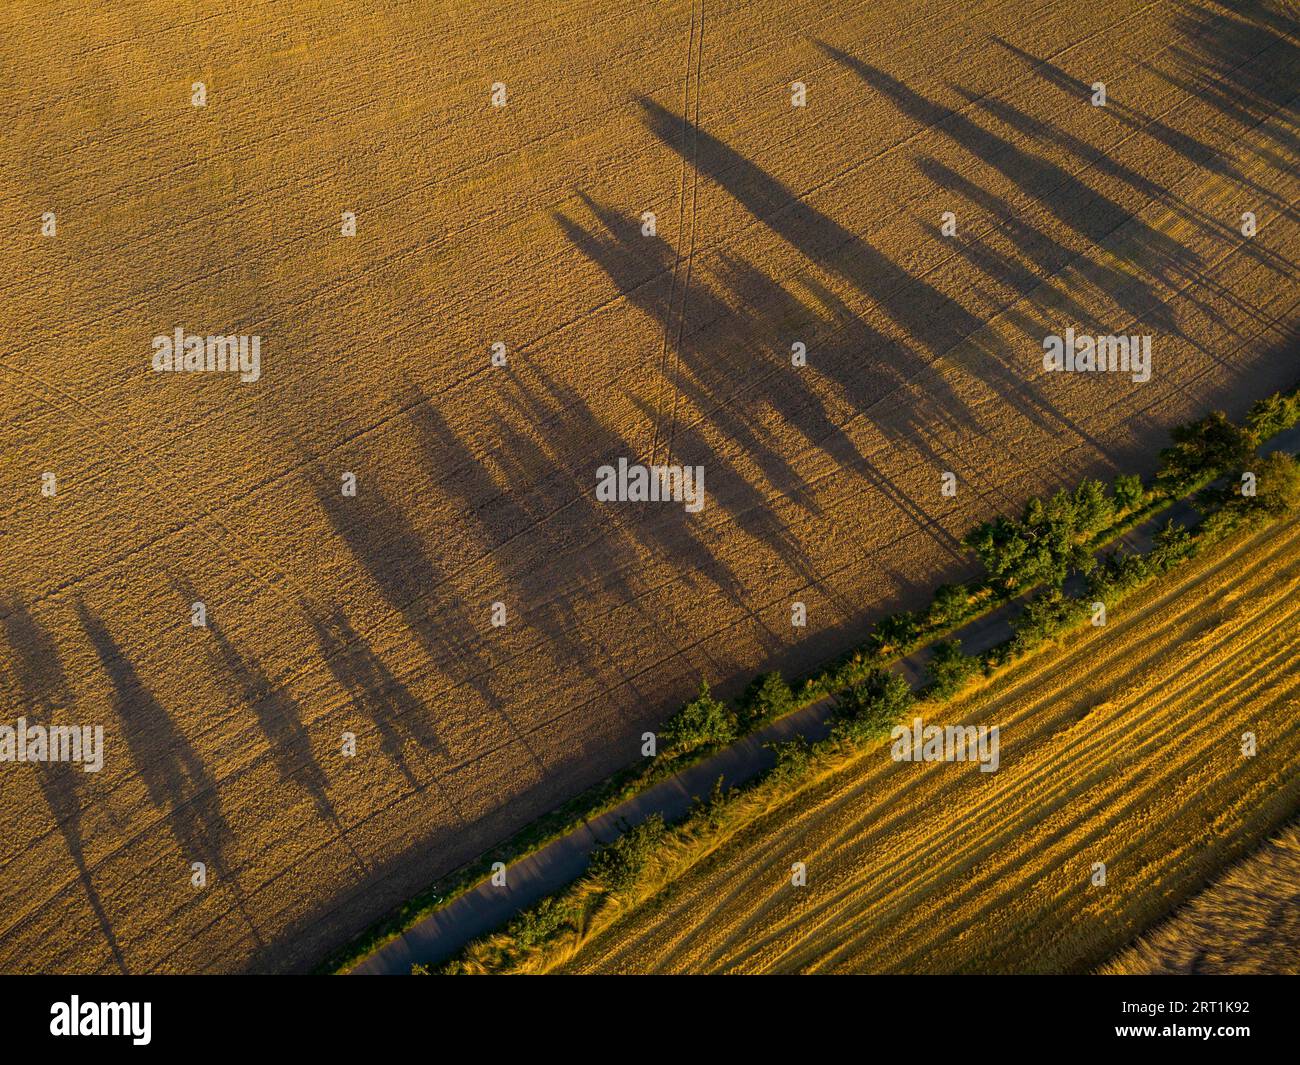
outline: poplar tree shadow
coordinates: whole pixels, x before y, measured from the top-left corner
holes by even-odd
[[[225,854],[233,836],[222,810],[216,782],[195,751],[138,674],[134,666],[99,617],[78,598],[74,606],[78,619],[113,687],[113,708],[121,722],[121,731],[153,806],[164,813],[184,860],[200,860],[217,871],[220,883],[228,884],[252,935],[262,941]]]
[[[353,700],[354,705],[372,721],[380,738],[381,749],[414,790],[426,786],[412,771],[405,749],[409,741],[427,750],[444,757],[450,756],[446,746],[439,740],[423,706],[388,668],[363,636],[355,630],[341,609],[335,608],[325,611],[310,603],[301,603],[300,608],[313,627],[321,654],[332,675]],[[435,773],[433,780],[449,809],[463,825],[464,819],[456,803]]]
[[[632,546],[637,543],[653,554],[681,560],[685,579],[694,585],[697,572],[734,602],[742,599],[740,583],[727,565],[716,557],[696,530],[700,515],[686,515],[677,504],[601,503],[595,500],[596,470],[603,464],[636,455],[632,445],[614,428],[606,424],[575,389],[538,371],[536,387],[520,381],[510,390],[511,418],[494,417],[500,447],[497,457],[504,481],[511,486],[534,486],[520,496],[538,510],[537,528],[547,528],[548,554],[565,559],[564,571],[579,573],[571,594],[553,590],[558,575],[548,568],[531,574],[522,572],[527,559],[513,558],[508,564],[513,585],[551,585],[549,594],[539,587],[528,599],[535,604],[545,595],[550,600],[529,610],[530,623],[540,624],[594,681],[603,679],[586,664],[591,652],[570,635],[584,625],[579,612],[592,588],[632,607],[658,631],[666,646],[676,646],[672,637],[662,631],[656,618],[642,607],[644,589],[635,588],[631,578],[642,570],[642,557]],[[540,447],[527,428],[546,411],[559,408],[566,412]],[[537,486],[554,483],[537,509]],[[546,517],[551,491],[560,505]],[[619,681],[629,680],[620,667]]]
[[[1150,318],[1163,331],[1171,331],[1175,324],[1150,281],[1157,280],[1171,288],[1193,277],[1201,262],[1197,255],[1169,236],[1154,229],[1106,195],[1096,191],[1067,170],[978,125],[961,112],[930,101],[894,77],[820,40],[817,47],[893,102],[902,114],[954,143],[1001,174],[1056,219],[1092,245],[1105,244],[1122,226],[1132,246],[1128,259],[1148,280],[1141,280],[1091,258],[1079,257],[1075,266],[1100,289],[1108,292],[1131,315]],[[962,92],[967,100],[1005,121],[1036,129],[1039,125],[1003,103]]]
[[[895,390],[908,387],[909,379],[897,369],[901,360],[880,356],[907,352],[843,309],[839,315],[845,329],[809,345],[811,367],[794,371],[777,338],[792,336],[792,319],[805,326],[812,318],[806,307],[751,265],[724,255],[719,278],[733,304],[745,310],[742,316],[701,282],[694,288],[690,310],[693,328],[673,347],[687,370],[673,375],[673,390],[682,395],[681,414],[664,433],[675,443],[675,460],[704,464],[713,477],[713,495],[749,535],[773,548],[806,583],[822,585],[802,549],[773,518],[769,502],[693,428],[704,422],[757,461],[770,485],[814,513],[801,472],[757,435],[754,425],[763,409],[770,406],[796,428],[806,441],[834,459],[841,468],[859,471],[912,523],[951,553],[959,554],[957,542],[865,456],[797,374],[804,371],[823,375],[839,386],[859,415],[865,416]],[[633,305],[663,324],[671,323],[671,314],[647,281],[671,268],[674,256],[662,237],[641,237],[638,223],[582,196],[601,226],[593,230],[559,214],[555,218],[568,239],[603,271]],[[955,423],[952,409],[941,400],[919,409],[898,404],[873,424],[890,439],[921,451],[936,467],[940,457],[926,443],[936,420]],[[667,412],[632,398],[647,420],[667,420]],[[839,309],[832,295],[813,290],[832,311]],[[945,384],[932,392],[951,396]],[[686,423],[687,411],[695,411],[696,420]]]
[[[1057,433],[1063,425],[1102,454],[1107,447],[1069,413],[1046,398],[1033,380],[1041,365],[1041,337],[1063,328],[1063,322],[1101,334],[1110,331],[1068,293],[1049,280],[1056,270],[1046,265],[1063,261],[1054,252],[1065,252],[1051,240],[1012,216],[1001,227],[1021,252],[1047,274],[1047,279],[986,244],[962,238],[950,241],[956,252],[991,279],[1011,287],[1018,297],[1031,297],[1042,320],[1036,321],[1010,303],[1000,307],[999,315],[1032,342],[1008,361],[1000,352],[963,353],[949,357],[984,379],[1012,409],[1046,432]],[[988,195],[935,159],[923,158],[917,161],[918,170],[932,181],[967,197],[987,212],[996,206]],[[930,229],[936,239],[941,239],[937,228]]]
[[[303,723],[300,708],[291,695],[269,678],[256,660],[243,656],[226,635],[218,620],[209,614],[206,619],[206,631],[216,648],[215,660],[220,668],[232,678],[235,697],[254,711],[281,780],[301,788],[310,797],[319,817],[334,823],[342,835],[336,814],[328,796],[328,780],[313,755],[310,738]],[[184,579],[173,579],[186,604],[192,604],[199,597]]]
[[[936,240],[946,240],[954,250],[989,278],[1012,289],[1017,299],[1032,297],[1036,307],[1051,316],[1054,322],[1067,321],[1094,332],[1103,332],[1101,322],[1067,290],[1053,282],[1055,273],[1070,260],[1070,252],[1047,235],[1028,225],[1015,215],[1002,216],[1000,201],[939,161],[930,157],[922,157],[915,160],[919,172],[933,182],[961,196],[998,222],[997,235],[1005,236],[1012,244],[1016,253],[1036,268],[1032,269],[1025,262],[963,232],[955,238],[944,238],[938,225],[926,223],[927,233]]]
[[[1145,321],[1161,333],[1182,336],[1164,293],[1150,281],[1157,281],[1174,291],[1193,281],[1203,285],[1208,277],[1203,260],[1182,243],[1147,225],[1114,201],[1102,196],[1108,210],[1095,214],[1089,207],[1083,217],[1099,219],[1097,245],[1109,240],[1125,263],[1136,266],[1150,280],[1145,281],[1094,257],[1079,255],[1071,266],[1136,320]],[[1056,141],[1077,152],[1084,148],[1082,142],[1036,120],[1008,104],[989,98],[979,98],[965,90],[955,89],[973,105],[1023,133]],[[1160,202],[1181,207],[1181,201],[1162,187],[1154,196]],[[1076,177],[1072,191],[1082,199],[1082,190],[1090,187]],[[1118,163],[1098,168],[1113,173]],[[1207,228],[1204,218],[1194,218],[1194,223]],[[1114,227],[1101,236],[1102,226]],[[1145,183],[1135,177],[1133,182],[1140,187]]]
[[[30,708],[26,712],[33,719],[47,725],[51,723],[59,711],[74,704],[60,653],[54,641],[16,595],[7,595],[0,603],[0,630],[11,649],[13,665],[9,679],[13,688]],[[46,762],[35,764],[39,784],[51,815],[64,840],[84,892],[117,967],[123,974],[129,971],[109,918],[98,894],[86,856],[81,823],[83,802],[82,788],[88,786],[82,766],[66,762]]]
[[[1146,114],[1110,93],[1106,101],[1106,112],[1127,128],[1153,138],[1178,153],[1198,168],[1241,182],[1250,181],[1222,153],[1160,119]],[[1030,66],[1034,72],[1050,84],[1082,101],[1090,100],[1093,90],[1092,85],[1072,76],[1050,60],[1035,56],[994,35],[990,38],[998,45]]]
[[[777,492],[794,494],[802,483],[787,457],[756,431],[755,416],[765,404],[775,406],[811,445],[826,448],[848,444],[841,431],[830,421],[821,402],[807,388],[792,387],[780,364],[789,365],[776,351],[783,333],[794,340],[791,325],[808,316],[783,290],[780,300],[768,305],[767,313],[781,320],[781,329],[761,330],[755,319],[764,311],[761,301],[750,305],[748,321],[698,281],[683,298],[685,322],[679,320],[672,293],[663,291],[657,280],[672,273],[676,256],[664,237],[641,237],[639,223],[579,193],[580,199],[594,214],[604,231],[590,230],[560,214],[553,216],[568,240],[604,272],[619,292],[670,336],[666,342],[671,367],[667,394],[649,416],[670,449],[680,407],[679,395],[716,429],[742,446]],[[750,299],[775,295],[756,291],[753,278],[744,278],[751,283]],[[760,338],[755,345],[745,344],[745,334]]]
[[[799,198],[792,189],[717,138],[691,125],[697,152],[687,159],[704,176],[731,194],[751,215],[810,261],[832,272],[874,302],[889,319],[931,356],[939,357],[982,325],[979,320],[924,280],[913,276],[858,236]],[[682,155],[683,147],[673,129],[681,125],[681,118],[646,97],[638,97],[647,129],[666,146]],[[937,374],[927,380],[934,406],[969,426],[979,420]],[[902,379],[910,380],[926,369],[927,361],[903,345],[891,344],[890,351]]]
[[[1199,67],[1176,74],[1146,66],[1156,77],[1189,96],[1200,98],[1237,123],[1240,136],[1247,136],[1265,117],[1251,107],[1264,108],[1263,104],[1246,104],[1251,94],[1242,94]],[[1247,151],[1276,170],[1284,173],[1294,169],[1300,152],[1300,137],[1275,122],[1269,130],[1267,143],[1251,145]],[[1252,191],[1282,217],[1294,222],[1300,217],[1294,206],[1274,191],[1257,185]],[[1241,248],[1242,252],[1258,257],[1268,254],[1268,250],[1249,243]],[[1236,226],[1224,225],[1225,235],[1235,239],[1242,235]],[[1268,104],[1274,110],[1285,110],[1287,104]],[[1180,65],[1187,65],[1185,57]]]
[[[876,301],[884,313],[937,358],[954,360],[1012,403],[1028,411],[1024,375],[1009,372],[995,361],[953,353],[984,324],[923,280],[912,277],[860,239],[797,198],[791,190],[715,138],[701,132],[698,167],[806,257],[822,263]],[[1015,182],[1043,199],[1043,190],[1034,186],[1063,185],[1068,193],[1087,196],[1090,212],[1078,218],[1064,211],[1059,199],[1044,201],[1051,212],[1092,240],[1130,216],[1114,205],[1109,217],[1098,221],[1096,196],[1064,170],[1025,153],[952,112],[929,103],[897,82],[835,49],[821,45],[834,58],[846,63],[924,122],[939,123],[953,114],[959,137],[975,152],[993,156],[1010,150],[1017,165],[1004,167]],[[1150,299],[1149,289],[1134,294],[1132,277],[1095,264],[1088,267],[1091,280],[1159,317],[1168,315],[1163,305]],[[933,389],[930,410],[941,412],[951,423],[967,429],[980,424],[975,412],[958,398],[936,373],[925,380]],[[1140,230],[1146,247],[1163,262],[1180,261],[1186,256],[1180,245],[1146,226]],[[667,145],[674,146],[668,111],[642,99],[651,130]],[[913,445],[926,438],[926,420],[917,411],[894,437]],[[918,377],[925,366],[913,364],[902,376],[905,381]],[[894,493],[894,501],[909,510],[907,497]],[[1042,411],[1034,411],[1034,420],[1042,422]]]
[[[311,485],[333,528],[368,574],[392,610],[401,616],[433,662],[456,687],[468,685],[501,720],[507,733],[507,742],[518,742],[540,771],[545,768],[525,733],[520,729],[488,681],[494,667],[486,648],[447,574],[425,549],[422,535],[415,529],[400,508],[391,503],[377,484],[370,482],[361,487],[354,498],[325,490],[325,473],[317,468]],[[370,666],[351,674],[355,679],[379,677],[371,655]],[[373,705],[386,706],[388,697],[381,696]]]
[[[1240,124],[1254,126],[1256,119],[1238,101],[1249,101],[1252,107],[1273,109],[1290,101],[1295,83],[1275,76],[1279,68],[1294,67],[1297,56],[1296,44],[1270,26],[1261,24],[1259,17],[1266,14],[1263,5],[1243,4],[1234,12],[1213,12],[1203,7],[1190,5],[1174,17],[1175,35],[1182,40],[1171,53],[1200,77],[1203,87],[1187,92],[1199,96],[1207,87],[1231,102]],[[1131,130],[1150,137],[1174,151],[1200,169],[1220,175],[1255,191],[1271,195],[1218,149],[1111,95],[1106,101],[1106,113]],[[1030,67],[1038,76],[1061,91],[1086,101],[1091,96],[1093,86],[1069,74],[1049,59],[1032,54],[995,35],[992,41]],[[1254,7],[1253,16],[1243,10]],[[1289,32],[1294,33],[1297,25],[1291,24]]]
[[[1255,127],[1264,116],[1294,107],[1295,90],[1300,74],[1300,45],[1296,39],[1296,19],[1276,10],[1276,5],[1254,0],[1238,0],[1227,13],[1198,3],[1181,3],[1173,24],[1185,41],[1172,51],[1181,74],[1165,76],[1168,80],[1206,101],[1247,130]],[[1300,134],[1293,123],[1274,123],[1269,132],[1270,144],[1260,152],[1274,167],[1282,171],[1294,170],[1300,151]],[[1272,190],[1255,186],[1260,195],[1266,197],[1277,211],[1293,221],[1300,217],[1293,204]],[[1266,55],[1267,61],[1259,64],[1259,70],[1244,70]]]
[[[626,599],[635,593],[627,581],[627,569],[636,561],[619,537],[600,536],[601,518],[578,480],[582,463],[607,444],[609,435],[575,390],[565,388],[544,397],[535,394],[513,374],[503,386],[506,401],[520,408],[518,426],[492,413],[492,457],[503,472],[500,482],[485,462],[474,460],[452,466],[465,447],[430,399],[417,389],[409,390],[415,398],[408,415],[430,480],[454,499],[484,546],[484,555],[492,555],[514,597],[534,609],[553,605],[538,601],[551,598],[564,619],[575,620],[566,593],[556,586],[551,564],[563,558],[567,584],[593,585]],[[499,548],[524,532],[530,534],[532,553],[498,552]],[[562,636],[571,628],[566,620],[551,631],[544,618],[529,617],[551,636]]]
[[[1235,254],[1244,255],[1277,269],[1287,269],[1291,264],[1258,243],[1240,241],[1241,233],[1220,217],[1211,215],[1117,160],[1103,150],[1047,122],[1038,122],[1012,107],[981,99],[979,105],[1028,135],[1056,144],[1080,159],[1086,159],[1096,172],[1132,188],[1207,234],[1239,244]],[[993,217],[1006,219],[1005,229],[1017,236],[1027,249],[1034,244],[1048,244],[1048,255],[1031,255],[1050,276],[1075,254],[1006,211],[1004,203],[936,160],[923,160],[923,173],[978,204]],[[1079,258],[1076,269],[1108,294],[1127,294],[1127,307],[1171,333],[1182,335],[1176,322],[1165,311],[1146,309],[1130,278],[1119,271]],[[1232,300],[1235,296],[1220,283],[1212,271],[1190,261],[1177,264],[1175,280],[1192,283],[1181,292],[1184,297],[1211,291],[1221,299]],[[1230,323],[1211,300],[1196,299],[1200,312],[1222,325]],[[1095,321],[1096,332],[1109,332],[1109,327]],[[1053,286],[1059,296],[1061,286]]]
[[[430,401],[414,406],[411,416],[432,473],[479,526],[507,581],[531,603],[556,596],[556,574],[549,563],[562,556],[583,583],[610,589],[631,603],[638,595],[628,579],[639,558],[627,548],[630,538],[661,552],[688,560],[724,592],[740,594],[740,586],[728,569],[713,558],[688,525],[667,512],[682,510],[680,505],[628,503],[611,510],[597,504],[582,480],[594,491],[596,467],[625,455],[632,461],[638,452],[616,429],[603,423],[577,391],[538,372],[536,390],[516,379],[508,393],[517,412],[511,420],[493,415],[494,454],[507,482],[503,487],[481,463],[455,477],[442,478],[441,456],[455,453],[463,447]],[[497,547],[527,531],[546,553],[543,559],[520,552],[497,552]],[[556,614],[556,634],[568,632],[574,619],[570,606]]]

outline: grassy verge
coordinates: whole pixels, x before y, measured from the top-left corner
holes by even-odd
[[[673,826],[654,819],[638,826],[611,846],[597,852],[586,875],[519,916],[502,931],[471,943],[459,956],[436,970],[448,974],[522,973],[555,971],[631,910],[653,905],[663,890],[765,814],[786,804],[792,796],[841,772],[863,754],[888,741],[893,725],[913,715],[927,718],[956,695],[965,695],[1013,661],[1044,649],[1062,637],[1090,623],[1085,613],[1054,629],[1026,638],[1023,630],[976,662],[978,667],[950,686],[932,681],[917,699],[897,675],[879,671],[847,693],[840,703],[830,737],[816,743],[793,741],[777,747],[777,763],[771,770],[746,785],[726,791],[718,790]],[[1240,539],[1258,532],[1262,525],[1294,517],[1265,507],[1232,507],[1230,520],[1204,521],[1195,529],[1157,544],[1147,556],[1145,572],[1111,597],[1115,604],[1146,589],[1203,552],[1229,549]]]
[[[1173,445],[1161,453],[1161,467],[1149,487],[1133,476],[1120,477],[1109,487],[1092,480],[1045,500],[1031,499],[1020,519],[999,518],[973,529],[964,541],[984,566],[985,576],[969,584],[940,586],[925,611],[894,614],[877,621],[864,643],[790,686],[777,672],[757,676],[733,709],[713,698],[706,686],[661,729],[657,756],[618,772],[538,820],[410,901],[322,965],[325,972],[342,972],[488,878],[493,861],[517,862],[637,794],[699,762],[772,721],[834,695],[851,692],[845,705],[858,707],[838,723],[834,742],[852,741],[877,727],[881,701],[898,693],[874,693],[882,670],[1025,593],[1047,589],[1026,608],[1028,619],[1011,642],[972,660],[951,645],[938,645],[931,690],[933,696],[949,695],[976,671],[996,669],[1032,645],[1080,622],[1084,604],[1059,592],[1067,574],[1091,571],[1096,552],[1194,491],[1205,496],[1210,484],[1251,464],[1259,442],[1300,422],[1299,389],[1258,402],[1239,428],[1217,413],[1173,430]],[[1090,576],[1089,592],[1109,605],[1152,577],[1129,557],[1105,562],[1100,569],[1108,584]],[[520,941],[542,942],[546,930],[576,919],[574,913],[550,899],[517,920]],[[822,757],[797,741],[779,751],[778,775]],[[1212,513],[1246,514],[1248,501],[1221,493],[1202,500]],[[1176,537],[1156,549],[1175,562],[1196,549]],[[769,787],[767,777],[750,787]],[[680,824],[672,832],[690,831]]]

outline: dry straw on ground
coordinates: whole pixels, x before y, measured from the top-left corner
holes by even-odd
[[[1300,529],[1294,521],[1261,532],[1173,573],[1114,612],[1108,626],[1066,639],[1064,648],[1042,650],[968,697],[936,711],[939,722],[1001,725],[1001,770],[984,776],[972,765],[892,763],[887,743],[817,773],[807,786],[778,802],[757,793],[728,817],[728,830],[668,852],[632,902],[597,913],[590,926],[524,965],[530,971],[623,972],[1058,972],[1090,969],[1167,913],[1190,889],[1248,850],[1294,811],[1300,796]],[[795,861],[807,864],[807,887],[792,887],[789,869]],[[1248,729],[1259,738],[1258,754],[1243,758],[1241,736]],[[1249,916],[1219,932],[1224,940],[1250,931]],[[1090,883],[1097,862],[1106,865],[1106,886]]]
[[[1295,375],[1275,346],[1294,332],[1295,42],[1282,5],[942,2],[804,4],[521,0],[509,3],[132,0],[96,5],[7,0],[0,15],[0,406],[1,410],[0,680],[9,712],[105,725],[108,763],[98,777],[4,771],[0,805],[0,971],[302,971],[418,891],[639,754],[641,737],[708,676],[720,689],[768,664],[796,674],[851,646],[874,616],[916,603],[940,580],[964,576],[955,540],[977,521],[1085,475],[1151,468],[1167,427],[1218,405],[1233,415]],[[709,504],[702,513],[593,504],[596,464],[668,457],[708,468]],[[1041,338],[1069,327],[1156,335],[1152,381],[1041,373]],[[262,336],[260,381],[150,372],[150,338],[176,330]],[[808,629],[789,628],[791,600],[809,604]],[[208,604],[209,630],[189,626],[192,600]],[[808,107],[790,107],[788,84],[808,84]],[[489,366],[493,342],[508,344],[509,369]],[[1108,80],[1109,107],[1088,103],[1096,79]],[[492,630],[489,604],[501,600],[512,622]],[[208,864],[208,888],[191,888],[191,862]],[[958,474],[958,497],[940,496],[941,471]],[[494,81],[510,87],[505,109],[488,104]],[[790,368],[793,341],[807,344],[808,367]],[[360,755],[340,757],[343,732],[357,733]],[[958,214],[958,236],[939,235],[942,212]],[[640,236],[644,210],[658,213],[658,236]],[[58,473],[58,496],[39,494],[43,471]],[[357,236],[340,237],[341,212],[356,212]],[[1238,228],[1247,209],[1261,222],[1252,240]],[[357,473],[357,497],[339,494],[344,471]]]

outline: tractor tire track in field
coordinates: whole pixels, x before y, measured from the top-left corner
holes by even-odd
[[[659,376],[655,391],[656,396],[654,426],[648,464],[656,464],[665,403],[662,398],[663,388],[672,388],[675,410],[676,394],[673,384],[675,370],[669,371],[675,355],[675,341],[672,334],[675,313],[684,314],[685,290],[689,283],[689,273],[682,286],[681,311],[677,313],[678,297],[678,281],[683,249],[693,237],[694,227],[693,206],[687,207],[687,183],[691,183],[691,199],[699,174],[693,160],[696,149],[694,145],[688,150],[686,142],[697,140],[698,123],[692,123],[692,101],[698,117],[699,65],[703,49],[703,0],[688,0],[690,7],[687,51],[684,75],[681,128],[681,161],[678,196],[677,225],[673,244],[674,250],[660,355]],[[688,271],[691,254],[687,252]],[[653,284],[656,278],[652,277],[647,283]]]

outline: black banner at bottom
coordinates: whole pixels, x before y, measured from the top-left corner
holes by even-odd
[[[894,976],[678,982],[632,977],[523,980],[242,977],[5,977],[6,1023],[0,1030],[1,1055],[73,1048],[92,1052],[113,1043],[115,1052],[200,1051],[206,1056],[252,1048],[370,1052],[393,1046],[446,1048],[450,1040],[480,1044],[487,1054],[525,1040],[552,1053],[554,1040],[579,1040],[584,1047],[653,1046],[676,1050],[735,1052],[737,1039],[761,1035],[768,1055],[783,1043],[802,1051],[840,1044],[849,1030],[865,1037],[895,1024],[897,1038],[923,1038],[927,1051],[938,1047],[968,1048],[973,1037],[991,1049],[1085,1049],[1124,1044],[1188,1048],[1198,1044],[1217,1054],[1286,1046],[1294,1039],[1295,985],[1277,977],[906,977]]]

